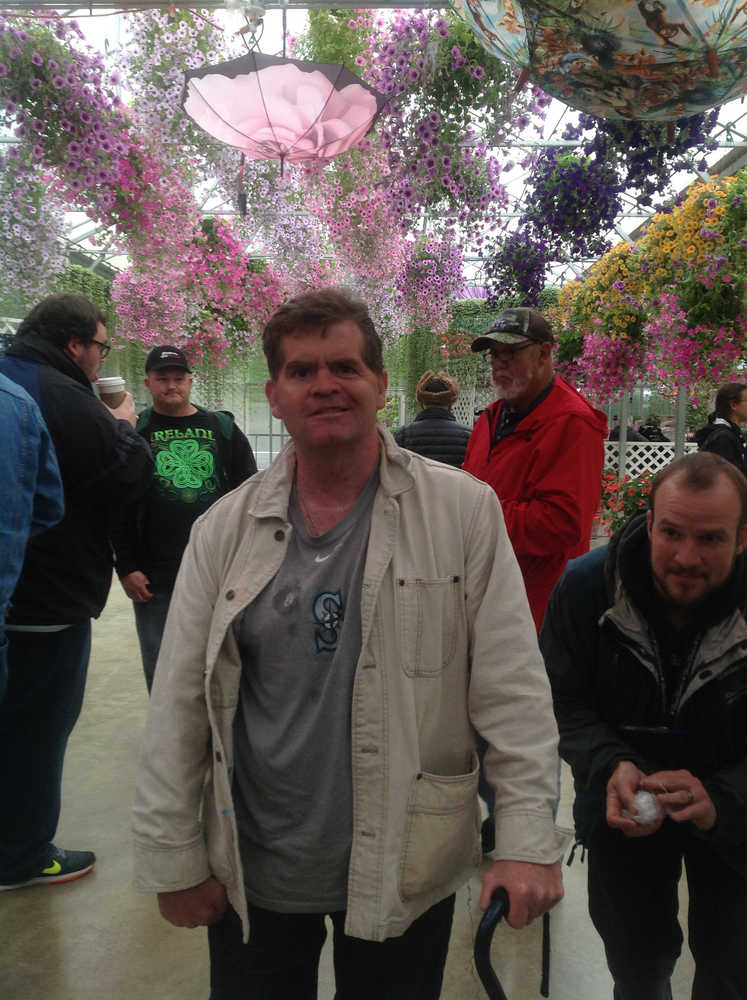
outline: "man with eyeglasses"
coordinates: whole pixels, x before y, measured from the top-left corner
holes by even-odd
[[[77,879],[91,870],[96,860],[92,851],[63,850],[53,843],[60,811],[62,766],[67,741],[81,709],[90,651],[91,619],[101,613],[109,592],[113,564],[108,527],[119,506],[137,498],[147,489],[152,473],[152,458],[146,442],[135,431],[135,407],[130,393],[117,410],[111,410],[94,395],[92,387],[109,347],[104,314],[83,296],[65,294],[47,297],[31,310],[21,324],[0,364],[0,372],[23,387],[39,405],[56,450],[64,491],[65,513],[60,523],[30,540],[5,625],[8,641],[8,686],[0,714],[0,891],[28,885],[49,885]]]
[[[497,400],[480,415],[469,441],[463,468],[492,486],[499,497],[509,535],[520,566],[535,624],[539,630],[550,593],[569,560],[589,549],[593,518],[601,499],[601,480],[607,424],[605,415],[594,407],[574,388],[552,370],[553,335],[547,320],[535,309],[517,308],[502,312],[491,327],[471,344],[473,352],[489,351]]]
[[[468,443],[463,468],[494,488],[500,500],[508,534],[516,554],[536,628],[540,628],[551,591],[561,575],[569,558],[581,555],[589,549],[593,518],[601,499],[601,480],[607,424],[605,414],[593,408],[580,393],[552,370],[553,335],[549,324],[537,310],[522,307],[503,311],[488,330],[471,343],[473,352],[488,351],[497,398],[480,416]],[[488,854],[495,847],[494,797],[481,769],[480,792],[489,812],[482,828],[483,851]],[[481,760],[487,747],[478,736],[478,750]]]

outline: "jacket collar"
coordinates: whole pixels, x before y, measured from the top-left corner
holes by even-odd
[[[635,619],[649,621],[654,630],[666,630],[665,611],[662,599],[656,591],[651,574],[650,547],[645,512],[632,517],[610,541],[605,568],[607,590],[615,602],[607,615],[622,627],[623,622],[631,623]],[[692,620],[688,630],[695,635],[716,627],[731,618],[735,612],[743,616],[745,603],[744,596],[747,585],[747,560],[743,552],[736,559],[733,572],[721,586],[693,609]],[[640,625],[629,627],[639,633]]]
[[[439,419],[450,420],[456,422],[456,418],[452,412],[442,407],[433,406],[431,407],[426,407],[417,414],[414,419],[415,421],[424,420]]]
[[[19,337],[15,337],[7,351],[8,356],[17,357],[37,363],[51,366],[79,383],[93,393],[91,382],[81,368],[66,354],[54,344],[31,331]]]
[[[260,473],[261,481],[247,511],[253,518],[277,518],[287,521],[289,499],[293,483],[296,464],[296,451],[293,441],[289,441],[264,473]],[[415,483],[410,467],[414,456],[397,445],[389,431],[382,423],[377,423],[377,430],[380,440],[380,461],[379,466],[380,488],[386,497],[394,497],[411,489]]]

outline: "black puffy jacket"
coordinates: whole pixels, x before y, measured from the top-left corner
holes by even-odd
[[[560,736],[560,754],[572,767],[576,790],[575,814],[578,840],[587,843],[595,825],[604,821],[606,783],[618,762],[631,759],[645,774],[664,769],[686,769],[701,779],[717,810],[717,824],[705,833],[688,824],[691,835],[709,841],[731,866],[747,875],[747,568],[744,555],[738,556],[733,575],[697,609],[688,638],[686,664],[673,698],[665,696],[665,682],[657,631],[650,622],[660,622],[661,609],[652,586],[645,515],[637,515],[606,545],[570,562],[550,601],[539,638],[551,683]]]
[[[426,407],[418,413],[413,422],[398,429],[394,434],[395,441],[402,447],[429,458],[457,467],[461,467],[471,432],[470,428],[457,422],[453,414],[444,407]]]

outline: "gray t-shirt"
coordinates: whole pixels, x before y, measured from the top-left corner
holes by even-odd
[[[309,535],[293,489],[288,514],[294,529],[283,566],[242,616],[238,634],[242,669],[239,706],[234,723],[235,761],[233,792],[247,895],[251,903],[276,912],[330,912],[346,908],[347,874],[352,833],[351,708],[354,674],[361,647],[360,596],[373,502],[378,484],[378,467],[345,519],[322,536]]]

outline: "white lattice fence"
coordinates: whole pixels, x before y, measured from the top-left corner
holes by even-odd
[[[675,442],[628,442],[626,446],[626,457],[625,473],[633,479],[647,470],[654,473],[672,461],[675,457]],[[605,467],[617,470],[619,466],[619,443],[607,441],[605,445]],[[697,450],[697,444],[687,442],[684,446],[685,453]]]

